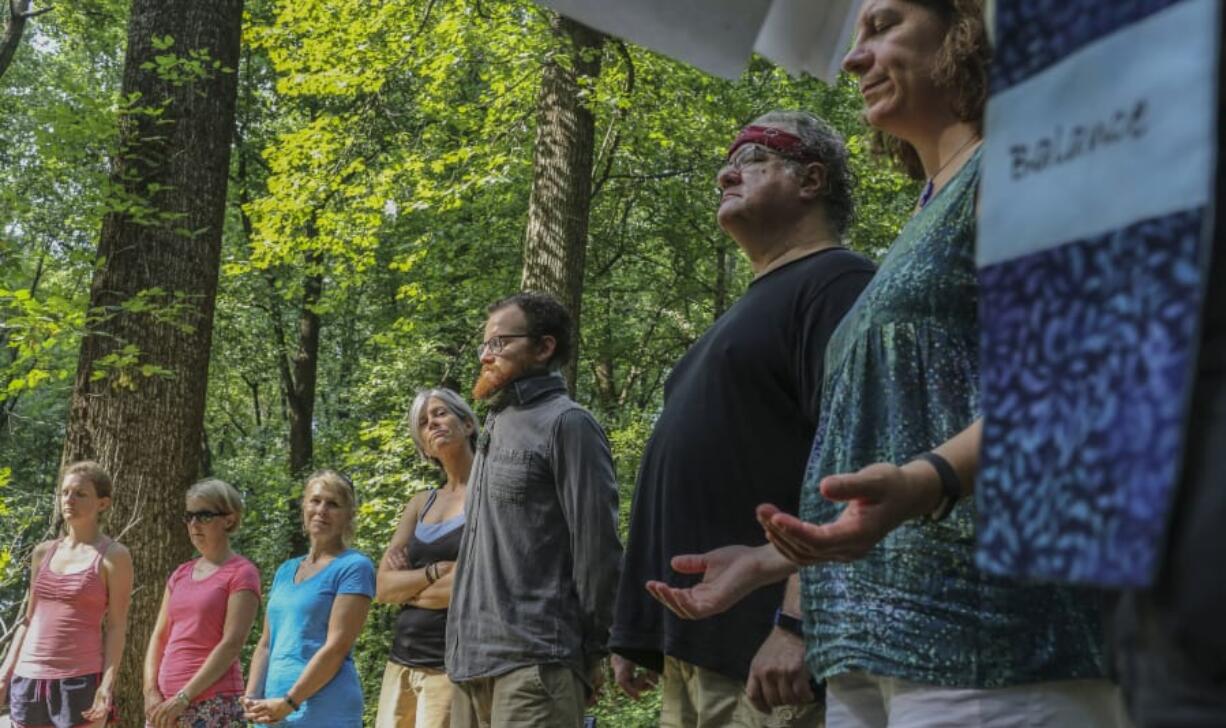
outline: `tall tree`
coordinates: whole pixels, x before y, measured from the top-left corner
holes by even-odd
[[[580,319],[591,200],[595,119],[587,100],[600,72],[603,35],[563,16],[553,15],[550,28],[559,44],[544,66],[537,106],[537,131],[525,242],[522,288],[552,292],[565,304],[574,318],[577,335]],[[578,336],[565,370],[572,395],[577,384]]]
[[[141,650],[155,621],[162,584],[172,569],[191,554],[179,520],[184,492],[199,473],[206,388],[232,132],[243,0],[132,0],[122,88],[125,99],[135,99],[121,118],[120,146],[114,161],[112,210],[104,217],[90,294],[91,329],[82,342],[63,454],[65,462],[85,457],[97,459],[115,475],[116,485],[110,527],[132,549],[137,585],[129,620],[128,645],[115,696],[125,725],[142,725]]]

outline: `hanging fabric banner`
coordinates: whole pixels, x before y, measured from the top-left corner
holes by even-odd
[[[751,54],[756,51],[795,75],[803,71],[831,83],[837,77],[842,56],[846,52],[860,0],[640,0],[536,0],[541,4],[591,27],[729,79],[737,78],[746,70]]]
[[[1149,585],[1158,566],[1173,492],[1179,476],[1209,251],[1216,156],[1220,3],[1213,0],[996,0],[994,23],[995,54],[985,129],[978,251],[980,265],[984,442],[976,497],[980,515],[978,563],[987,571],[1008,576],[1123,587]]]

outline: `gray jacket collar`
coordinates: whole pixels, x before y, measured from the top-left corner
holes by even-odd
[[[547,395],[566,391],[566,382],[563,376],[558,372],[527,375],[516,380],[505,387],[498,398],[499,410],[509,405],[523,406]]]

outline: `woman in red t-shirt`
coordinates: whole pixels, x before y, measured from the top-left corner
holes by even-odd
[[[238,530],[243,507],[241,497],[234,487],[214,478],[194,484],[186,493],[186,511],[183,516],[191,541],[201,557],[182,564],[168,580],[155,627],[146,652],[144,671],[144,699],[147,724],[153,728],[171,728],[181,723],[202,728],[238,728],[246,725],[239,700],[245,687],[239,663],[240,651],[254,623],[260,600],[260,575],[254,564],[230,549],[230,537]]]

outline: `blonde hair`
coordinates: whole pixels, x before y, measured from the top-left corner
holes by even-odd
[[[342,534],[342,542],[346,547],[350,545],[355,534],[357,506],[356,492],[352,481],[345,475],[335,470],[329,469],[322,469],[310,474],[305,483],[301,507],[304,531],[308,524],[305,509],[307,496],[312,485],[318,485],[328,490],[336,495],[341,505],[348,513],[348,517],[343,527]]]
[[[71,463],[63,467],[60,473],[58,484],[62,486],[67,477],[75,475],[88,480],[93,485],[97,498],[108,498],[112,497],[113,482],[109,473],[97,461],[83,460]]]
[[[232,526],[226,528],[227,533],[232,535],[238,533],[244,508],[242,496],[235,487],[222,480],[210,478],[198,482],[191,486],[186,493],[186,498],[198,498],[205,501],[212,507],[218,510],[235,516]]]

